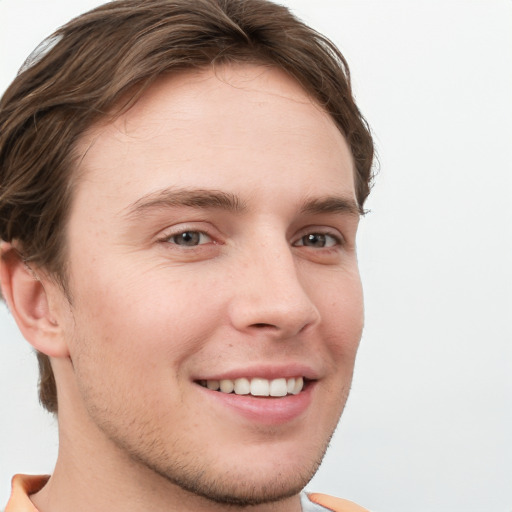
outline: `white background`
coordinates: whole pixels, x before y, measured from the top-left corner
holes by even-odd
[[[372,212],[362,221],[359,243],[360,261],[365,288],[367,320],[351,398],[325,463],[308,488],[350,498],[377,512],[512,512],[512,503],[512,127],[512,0],[373,0],[287,0],[297,14],[336,42],[350,62],[357,100],[375,132],[381,170],[368,205]],[[54,420],[40,409],[36,400],[36,361],[2,305],[0,310],[0,505],[7,500],[10,476],[16,472],[50,473],[56,454],[57,443]],[[0,91],[5,89],[24,59],[42,39],[69,18],[99,3],[92,0],[0,0]]]

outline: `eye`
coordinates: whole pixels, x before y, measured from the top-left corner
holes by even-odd
[[[186,247],[192,247],[208,243],[212,241],[210,237],[206,234],[202,232],[198,231],[185,231],[169,236],[166,240],[167,242]]]
[[[324,233],[310,233],[303,236],[293,245],[300,246],[316,248],[328,248],[336,246],[341,244],[340,239],[332,235]]]

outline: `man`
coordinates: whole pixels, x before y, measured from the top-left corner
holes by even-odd
[[[345,405],[363,323],[362,295],[355,250],[358,219],[369,191],[373,146],[369,131],[353,100],[346,63],[336,48],[281,7],[262,0],[120,0],[97,8],[62,27],[20,73],[0,102],[0,220],[2,293],[23,335],[37,351],[40,368],[40,397],[44,407],[58,415],[60,447],[52,477],[15,476],[8,511],[212,511],[233,510],[276,511],[363,510],[344,500],[300,493],[318,467]]]

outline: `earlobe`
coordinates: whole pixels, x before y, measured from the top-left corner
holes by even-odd
[[[4,298],[23,335],[31,345],[39,351],[51,357],[64,357],[68,355],[67,348],[58,319],[52,309],[52,301],[49,292],[54,290],[56,285],[30,268],[23,260],[18,250],[11,244],[2,241],[0,256],[0,281]]]

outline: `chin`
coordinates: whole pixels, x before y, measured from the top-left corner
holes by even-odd
[[[242,507],[274,503],[282,501],[297,495],[301,492],[315,474],[323,458],[331,437],[318,446],[295,445],[280,450],[278,445],[253,447],[244,454],[242,449],[221,461],[218,453],[216,460],[206,455],[201,459],[185,460],[185,458],[165,462],[165,458],[145,457],[132,453],[132,459],[161,477],[174,488],[177,487],[186,493],[205,499],[213,503]]]
[[[274,468],[272,472],[264,472],[260,471],[260,475],[254,476],[257,471],[252,470],[247,474],[242,473],[235,474],[231,471],[216,475],[208,474],[212,471],[200,471],[193,474],[180,474],[180,475],[165,473],[161,475],[171,483],[178,486],[183,490],[194,495],[215,503],[226,505],[232,505],[240,507],[259,505],[283,501],[300,493],[315,474],[321,461],[321,457],[307,468],[301,467]]]

